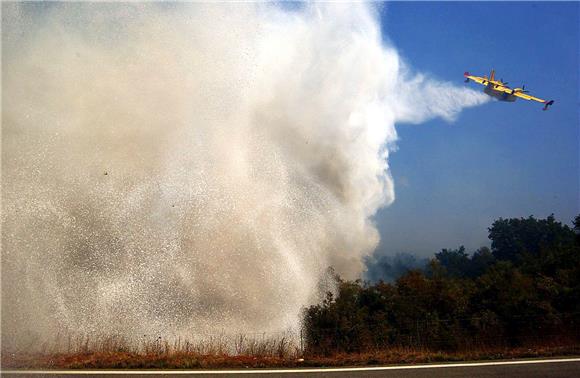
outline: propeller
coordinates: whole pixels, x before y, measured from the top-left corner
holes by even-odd
[[[521,93],[529,93],[529,91],[525,90],[525,83],[521,88],[520,87],[518,91],[516,92]],[[516,91],[516,89],[513,89],[511,93],[512,94],[514,94]]]

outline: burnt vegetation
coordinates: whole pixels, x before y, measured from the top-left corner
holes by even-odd
[[[391,283],[383,282],[346,281],[336,276],[339,288],[336,295],[328,293],[324,302],[304,310],[305,355],[333,355],[339,353],[365,353],[392,348],[416,348],[424,350],[457,351],[505,348],[539,347],[568,345],[577,348],[580,335],[580,215],[574,219],[573,228],[563,224],[551,216],[545,219],[528,218],[496,220],[489,229],[491,248],[483,247],[469,254],[463,246],[456,249],[444,249],[435,255],[424,268],[411,269]]]

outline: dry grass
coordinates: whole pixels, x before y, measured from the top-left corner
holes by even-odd
[[[252,336],[244,335],[213,335],[205,337],[199,337],[194,341],[178,338],[171,341],[163,338],[132,340],[119,336],[110,337],[81,335],[58,335],[55,340],[19,350],[2,350],[2,368],[180,368],[229,367],[251,367],[285,366],[288,362],[296,360],[302,354],[292,334],[283,334],[269,338],[265,334]]]
[[[121,369],[132,368],[150,369],[249,368],[313,366],[346,366],[459,361],[561,356],[580,354],[580,346],[576,344],[534,346],[523,348],[475,347],[453,352],[404,347],[394,347],[366,352],[349,354],[339,353],[327,356],[303,355],[293,338],[283,335],[279,337],[250,337],[245,335],[231,336],[222,335],[199,339],[195,342],[179,339],[170,342],[161,338],[136,341],[117,336],[109,337],[70,336],[57,338],[55,342],[43,344],[40,351],[33,353],[22,351],[2,351],[2,368],[39,368],[58,369],[105,368]]]

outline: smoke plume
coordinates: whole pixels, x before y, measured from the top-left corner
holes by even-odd
[[[61,330],[89,333],[174,336],[216,332],[271,332],[297,327],[301,308],[318,300],[329,265],[346,278],[358,277],[364,271],[364,260],[376,247],[380,237],[371,219],[378,209],[394,201],[393,182],[389,173],[388,157],[397,138],[395,122],[419,123],[437,116],[451,121],[463,108],[484,103],[484,95],[409,72],[393,47],[382,42],[376,9],[366,4],[334,5],[311,4],[287,10],[272,4],[228,4],[2,3],[2,177],[2,329],[4,346],[23,345],[33,339],[48,339]]]

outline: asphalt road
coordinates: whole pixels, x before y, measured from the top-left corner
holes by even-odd
[[[464,377],[477,378],[481,377],[540,378],[569,378],[580,377],[580,358],[569,358],[566,359],[528,360],[446,364],[418,365],[375,367],[362,368],[298,369],[246,370],[196,371],[137,371],[107,370],[97,371],[93,370],[75,371],[1,371],[2,377],[12,377],[19,378],[26,377],[69,378],[73,376],[107,378],[118,378],[122,376],[140,377],[147,378],[158,376],[186,377],[190,376],[196,378],[232,376],[248,378],[331,377],[343,378],[350,377],[364,377],[431,378],[453,378]]]

